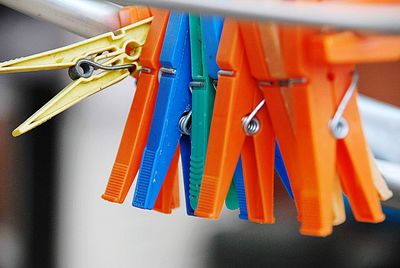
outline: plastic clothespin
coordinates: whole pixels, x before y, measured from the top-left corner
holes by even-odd
[[[187,213],[192,216],[193,210],[190,205],[189,196],[189,177],[190,155],[190,136],[183,134],[183,131],[188,134],[189,126],[189,117],[191,109],[191,94],[189,90],[189,84],[191,79],[190,68],[189,20],[187,14],[175,12],[171,12],[161,52],[160,60],[162,67],[159,88],[148,140],[144,152],[134,196],[133,206],[146,209],[153,209],[157,197],[171,163],[173,157],[180,143],[184,181]]]
[[[196,209],[204,167],[207,146],[215,95],[215,91],[211,80],[208,76],[207,65],[205,61],[206,55],[204,55],[202,34],[199,16],[193,15],[189,15],[190,37],[191,65],[191,73],[192,81],[190,82],[190,86],[192,93],[192,123],[191,146],[190,169],[190,203],[192,208]]]
[[[128,115],[115,162],[104,194],[102,195],[103,199],[113,202],[120,203],[124,202],[127,194],[139,169],[139,167],[149,131],[158,88],[158,74],[160,66],[159,58],[169,16],[169,12],[162,11],[143,7],[127,7],[120,10],[120,21],[123,26],[131,24],[148,17],[153,16],[153,20],[139,60],[142,66],[141,72],[138,78],[137,84],[130,111]],[[154,209],[160,212],[171,213],[171,210],[179,205],[178,161],[179,155],[176,155],[172,163],[165,182],[162,187]],[[171,197],[175,201],[175,205],[171,203]]]
[[[108,33],[101,35],[61,48],[30,56],[0,63],[0,73],[6,73],[49,70],[68,68],[71,78],[76,79],[16,129],[13,132],[14,137],[20,135],[43,123],[58,114],[91,95],[100,91],[122,80],[131,74],[131,72],[139,71],[140,67],[137,61],[139,57],[153,18],[149,18],[122,28],[113,33]],[[95,69],[104,70],[99,73],[94,73]]]
[[[203,45],[206,61],[208,75],[213,81],[213,86],[217,86],[219,67],[216,61],[216,57],[220,41],[223,26],[224,18],[215,16],[201,16],[200,21],[201,25]],[[239,208],[240,213],[239,218],[244,220],[248,219],[247,210],[246,198],[244,186],[242,166],[241,161],[239,161],[235,169],[234,178],[228,191],[227,197],[225,201],[227,208],[233,210]]]
[[[218,48],[223,25],[223,19],[218,17],[201,16],[201,21],[202,27],[204,30],[203,37],[205,50],[207,54],[207,63],[210,77],[215,80],[218,79],[218,74],[219,68],[216,62],[216,55]],[[278,173],[281,178],[283,183],[291,198],[293,199],[293,196],[288,177],[283,160],[280,153],[279,146],[276,146],[275,163],[276,169]],[[244,188],[243,190],[244,194]]]
[[[298,206],[301,204],[300,193],[300,177],[297,166],[299,160],[296,160],[296,141],[292,127],[292,122],[293,114],[287,109],[291,104],[290,99],[285,98],[292,88],[284,86],[269,85],[268,91],[263,87],[271,83],[267,81],[261,81],[264,79],[268,80],[272,77],[286,79],[285,71],[281,53],[279,33],[277,25],[273,24],[259,24],[260,32],[258,32],[258,27],[256,23],[245,23],[247,34],[246,42],[254,43],[253,49],[248,50],[248,53],[254,63],[252,66],[262,66],[264,67],[252,71],[260,82],[260,86],[263,90],[275,132],[282,147],[283,152],[287,169],[290,174],[291,184],[295,191],[296,203],[299,213],[299,219],[301,222],[301,211]],[[332,200],[333,218],[332,224],[337,225],[345,222],[345,214],[340,185],[336,180],[334,191],[334,195]],[[268,62],[268,66],[264,65]]]
[[[215,56],[217,52],[222,27],[223,19],[207,17],[206,18],[193,15],[189,15],[190,34],[192,83],[190,83],[192,91],[192,124],[191,147],[190,178],[190,200],[192,208],[196,210],[204,168],[210,127],[214,102],[216,82],[209,74],[209,67],[215,72],[216,61]],[[247,210],[242,210],[246,207],[243,180],[243,175],[239,173],[242,167],[238,167],[235,179],[232,183],[226,200],[226,204],[229,209],[233,209],[242,208],[239,217],[242,219],[247,219]],[[238,196],[243,198],[238,199]],[[234,181],[237,181],[235,185]]]
[[[355,218],[362,221],[375,222],[382,218],[380,207],[376,207],[376,193],[378,193],[380,200],[387,200],[392,194],[376,168],[373,158],[364,138],[356,97],[357,78],[354,73],[354,64],[379,62],[396,61],[400,60],[400,37],[392,36],[377,36],[369,35],[363,36],[350,32],[342,32],[340,33],[333,33],[317,36],[315,42],[317,47],[323,49],[317,50],[315,57],[319,57],[331,65],[333,77],[332,81],[334,97],[337,107],[332,123],[338,119],[336,127],[341,127],[335,129],[333,123],[329,126],[337,141],[337,150],[338,154],[337,167],[340,179],[345,192],[348,196]],[[370,189],[375,188],[376,192]]]
[[[210,218],[217,218],[221,211],[224,199],[228,191],[232,175],[241,153],[247,205],[248,219],[255,222],[274,223],[273,208],[273,188],[275,138],[272,134],[272,129],[266,109],[263,105],[261,93],[255,80],[251,75],[250,68],[245,55],[244,45],[240,33],[239,25],[235,20],[225,19],[222,35],[217,57],[217,63],[221,69],[219,77],[207,154],[206,164],[201,188],[198,207],[194,215]]]
[[[291,114],[292,120],[285,120],[285,125],[292,125],[295,136],[296,164],[298,171],[296,176],[297,195],[296,199],[302,225],[300,231],[304,234],[323,236],[331,234],[334,215],[331,201],[335,199],[336,170],[338,171],[341,183],[345,192],[354,203],[353,210],[358,221],[378,222],[384,219],[379,203],[378,194],[373,187],[369,164],[363,157],[367,157],[365,142],[360,126],[359,116],[347,107],[346,111],[350,113],[352,119],[350,125],[353,134],[345,137],[346,146],[342,146],[327,126],[335,112],[337,104],[349,86],[351,78],[351,69],[341,72],[335,69],[339,67],[323,61],[321,55],[316,56],[314,53],[323,51],[323,46],[314,40],[318,36],[316,31],[297,26],[283,26],[279,28],[282,67],[284,71],[271,79],[269,83],[264,83],[263,93],[271,103],[278,104],[282,114]],[[340,99],[334,96],[341,90]],[[357,160],[351,157],[354,154],[360,156]],[[286,104],[289,109],[284,109],[282,103]],[[265,49],[265,55],[272,51]],[[337,87],[338,80],[343,84]],[[260,35],[265,37],[265,31]],[[276,70],[276,65],[270,70]],[[306,55],[306,51],[312,51]]]

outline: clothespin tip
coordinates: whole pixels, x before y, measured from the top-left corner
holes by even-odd
[[[18,128],[12,131],[12,135],[13,137],[17,137],[23,134],[25,132],[23,132],[19,129]]]

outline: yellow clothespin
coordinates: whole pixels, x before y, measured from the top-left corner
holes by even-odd
[[[50,70],[69,68],[69,75],[74,81],[72,82],[52,99],[23,123],[13,131],[12,136],[18,136],[32,129],[48,120],[89,96],[102,90],[124,79],[132,73],[140,71],[140,66],[137,61],[140,55],[149,30],[152,19],[152,17],[119,29],[115,32],[110,32],[64,47],[30,56],[9,61],[0,64],[0,73],[7,73]]]

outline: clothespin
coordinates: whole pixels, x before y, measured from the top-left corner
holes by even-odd
[[[140,66],[137,61],[139,57],[153,18],[149,18],[122,28],[113,33],[108,33],[101,35],[61,48],[30,56],[0,63],[0,73],[6,73],[49,70],[58,69],[69,68],[69,74],[72,79],[76,79],[16,129],[12,132],[14,136],[18,136],[41,124],[89,96],[110,86],[124,79],[132,73],[140,71]],[[94,73],[95,70],[102,70],[102,72]]]
[[[265,85],[270,83],[262,81],[268,81],[271,73],[276,77],[287,77],[284,71],[281,53],[279,34],[277,26],[273,24],[260,24],[262,34],[258,33],[257,23],[244,23],[241,28],[245,27],[247,33],[247,37],[244,41],[248,43],[248,55],[255,64],[251,66],[264,66],[258,69],[253,69],[253,73],[259,82],[262,89]],[[295,159],[296,151],[295,146],[296,142],[294,134],[292,130],[292,122],[293,114],[286,108],[291,104],[290,100],[284,97],[291,89],[284,87],[287,91],[281,92],[279,87],[271,87],[268,92],[264,92],[268,104],[268,108],[277,137],[282,146],[286,164],[290,175],[292,187],[296,190],[295,196],[298,200],[296,202],[297,208],[301,202],[299,195],[299,185],[298,170],[296,166],[298,160]],[[334,194],[332,201],[332,205],[334,216],[332,223],[336,225],[344,222],[345,218],[344,206],[341,194],[340,184],[335,183]],[[301,210],[298,208],[299,213],[299,220],[301,220]],[[268,66],[264,65],[268,62]],[[252,48],[249,46],[253,44]]]
[[[153,20],[139,60],[140,60],[142,67],[137,83],[135,94],[132,103],[127,119],[117,155],[105,192],[102,197],[110,202],[123,203],[138,171],[140,163],[150,128],[151,121],[158,89],[158,74],[160,67],[159,59],[162,45],[164,38],[168,20],[169,12],[141,7],[127,7],[120,10],[120,21],[123,26],[131,24],[151,16],[153,16]],[[154,209],[160,212],[171,213],[171,209],[179,206],[179,199],[178,166],[179,154],[176,154],[167,175],[166,181],[163,185],[159,195]],[[175,203],[171,203],[171,198]]]
[[[396,61],[400,60],[400,37],[394,36],[387,36],[361,35],[346,31],[346,32],[326,34],[316,37],[317,47],[323,48],[317,51],[315,57],[319,57],[329,64],[333,66],[335,77],[332,81],[334,94],[337,105],[337,109],[330,125],[331,131],[338,140],[337,147],[338,157],[347,157],[347,161],[338,161],[339,165],[338,170],[345,192],[348,196],[353,210],[357,219],[361,220],[372,221],[371,216],[367,214],[366,209],[362,209],[364,203],[370,204],[375,200],[370,197],[371,192],[368,188],[373,186],[381,200],[386,200],[392,196],[392,192],[388,188],[381,175],[376,169],[376,165],[367,145],[363,133],[356,98],[357,93],[356,88],[358,78],[354,70],[354,64],[379,62]],[[346,84],[348,84],[348,73],[352,73],[352,80],[346,91]],[[353,183],[345,182],[349,177],[356,182]],[[358,184],[363,184],[364,188],[359,189]],[[346,192],[352,187],[351,194]],[[356,166],[354,162],[360,163]]]
[[[162,67],[160,68],[161,74],[158,93],[149,135],[147,143],[144,152],[134,196],[133,206],[146,209],[153,209],[157,197],[177,149],[180,143],[184,182],[187,213],[190,215],[194,213],[190,205],[189,194],[190,139],[190,132],[191,96],[189,89],[189,84],[191,79],[190,68],[189,20],[187,14],[175,12],[171,12],[161,52],[160,59]]]
[[[213,86],[213,82],[208,76],[207,65],[205,61],[205,55],[203,49],[203,42],[200,21],[200,17],[193,15],[189,15],[190,37],[191,65],[191,74],[192,80],[190,83],[190,87],[192,94],[192,122],[191,145],[190,170],[190,204],[193,209],[197,208],[198,195],[200,190],[201,181],[204,169],[204,165],[208,142],[209,128],[211,121],[215,95],[215,91]]]
[[[326,52],[322,43],[327,40],[325,35],[314,30],[296,26],[280,26],[278,33],[281,38],[278,45],[278,49],[264,49],[268,58],[279,58],[282,68],[268,61],[271,73],[271,79],[263,83],[263,91],[267,101],[273,104],[270,110],[272,121],[285,115],[284,125],[292,126],[293,132],[292,142],[296,152],[295,160],[290,161],[292,165],[296,165],[299,172],[294,175],[297,193],[295,195],[302,225],[300,230],[304,234],[324,236],[331,233],[334,215],[332,200],[336,200],[337,204],[341,204],[342,200],[337,200],[337,190],[336,173],[338,173],[343,190],[348,196],[356,218],[361,221],[374,222],[379,222],[383,220],[384,216],[381,211],[378,194],[373,184],[367,149],[362,132],[358,113],[353,93],[357,83],[357,77],[354,73],[351,66],[335,65],[325,60]],[[261,37],[271,36],[271,29],[262,32]],[[271,46],[271,37],[268,42],[264,42],[264,47]],[[342,121],[344,107],[346,107],[344,115],[348,121]],[[283,123],[281,119],[273,126]],[[279,135],[284,136],[285,132],[281,130]],[[339,108],[335,113],[337,104]]]
[[[202,29],[205,29],[204,40],[204,45],[207,55],[206,59],[208,64],[209,73],[210,77],[216,81],[218,78],[218,74],[219,68],[216,62],[216,54],[218,49],[223,23],[223,19],[218,17],[201,16]],[[285,165],[281,156],[280,150],[278,145],[276,145],[275,163],[276,169],[289,195],[293,198],[293,196],[288,177],[286,170]]]
[[[217,62],[220,68],[218,84],[207,152],[206,164],[200,194],[198,206],[195,215],[209,218],[217,218],[221,211],[224,199],[227,193],[236,165],[241,153],[247,204],[248,219],[255,222],[274,223],[273,208],[273,196],[274,150],[275,138],[272,134],[268,115],[262,101],[262,95],[255,80],[251,76],[249,64],[245,56],[244,45],[241,37],[238,23],[230,19],[225,19],[222,35],[217,57]]]
[[[190,182],[190,200],[192,208],[196,210],[200,189],[202,176],[203,176],[208,140],[215,95],[216,81],[213,76],[217,78],[218,69],[215,69],[216,63],[216,55],[223,23],[223,19],[210,17],[202,17],[189,15],[190,35],[192,82],[189,84],[192,91],[192,124],[191,147]],[[247,219],[247,214],[246,203],[243,180],[243,175],[240,173],[241,167],[239,163],[233,180],[226,199],[226,204],[229,209],[234,209],[241,208],[239,217],[242,219]]]

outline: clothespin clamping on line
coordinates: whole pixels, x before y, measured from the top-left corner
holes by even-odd
[[[32,129],[48,120],[77,103],[93,94],[121,81],[132,73],[139,72],[141,68],[137,60],[138,60],[149,30],[152,18],[148,18],[141,21],[122,28],[114,32],[107,33],[64,47],[30,56],[4,62],[0,64],[0,73],[8,73],[49,70],[69,68],[69,75],[74,81],[72,82],[52,99],[13,131],[13,136],[18,136]]]
[[[190,67],[189,19],[187,14],[175,12],[171,12],[161,52],[160,59],[161,66],[160,71],[161,74],[158,93],[147,143],[145,147],[134,196],[133,206],[146,209],[153,209],[158,195],[172,161],[173,157],[177,152],[180,144],[184,180],[186,207],[188,215],[193,215],[193,210],[190,205],[189,196],[190,139],[191,109],[191,94],[189,88],[191,78]]]
[[[265,98],[278,139],[282,146],[282,151],[287,164],[301,223],[301,232],[308,235],[325,236],[332,232],[332,226],[335,222],[335,217],[339,219],[336,223],[344,220],[343,201],[340,192],[342,187],[349,200],[356,219],[365,222],[381,222],[384,218],[378,198],[391,195],[387,188],[377,188],[372,172],[370,156],[362,131],[361,122],[357,107],[355,91],[359,77],[354,69],[354,57],[359,57],[366,61],[372,57],[366,53],[358,56],[345,57],[343,52],[352,50],[352,46],[358,46],[367,39],[360,37],[357,42],[352,42],[351,37],[346,41],[345,36],[355,37],[354,33],[322,33],[318,30],[306,28],[302,26],[280,26],[276,28],[272,25],[260,25],[258,39],[261,40],[270,74],[269,78],[259,83]],[[370,52],[371,46],[360,46]],[[359,55],[362,49],[354,55]],[[332,53],[336,50],[342,53]]]
[[[190,170],[190,200],[192,208],[196,210],[203,175],[208,143],[209,133],[213,109],[219,68],[216,63],[216,56],[223,24],[223,19],[218,17],[212,17],[189,15],[190,35],[191,63],[192,82],[190,84],[192,95],[192,124]],[[241,163],[239,160],[232,183],[225,201],[227,208],[232,210],[240,208],[239,218],[247,220],[247,208]]]
[[[278,77],[285,77],[283,65],[280,55],[280,41],[277,25],[271,23],[258,25],[256,22],[241,22],[241,28],[242,34],[246,37],[244,40],[247,56],[253,64],[250,66],[253,77],[258,81],[261,89],[264,87],[265,81],[269,81],[272,74]],[[298,172],[296,164],[299,161],[294,158],[296,142],[291,122],[293,117],[286,109],[287,105],[280,92],[275,91],[271,91],[272,97],[266,98],[267,106],[275,133],[282,147],[283,157],[285,161],[287,169],[290,174],[291,182],[293,188],[298,191],[298,184],[296,178]],[[335,225],[343,223],[345,219],[344,207],[340,185],[336,182],[335,187],[335,194],[332,201],[335,216],[333,221]],[[276,151],[276,159],[280,158],[279,146]],[[261,35],[258,27],[262,27],[263,33]],[[285,169],[280,177],[285,177]],[[302,83],[302,78],[296,81]],[[301,201],[297,199],[296,206]],[[281,162],[276,162],[277,165]]]
[[[101,197],[111,202],[120,203],[124,202],[127,194],[139,169],[140,164],[150,129],[150,126],[155,104],[158,88],[158,75],[160,67],[159,59],[167,25],[169,16],[169,12],[141,7],[125,7],[120,12],[121,25],[127,25],[146,18],[153,16],[153,20],[139,59],[140,63],[142,67],[138,76],[136,88],[131,107],[127,119],[114,165],[105,192]],[[166,213],[171,213],[172,209],[179,206],[179,181],[178,167],[179,155],[175,154],[165,181],[159,194],[154,210]]]
[[[242,155],[243,172],[248,215],[249,221],[264,223],[273,223],[275,219],[273,213],[273,192],[275,137],[273,133],[271,123],[265,108],[262,95],[255,80],[251,75],[249,64],[246,58],[244,47],[238,23],[230,18],[225,20],[217,57],[217,62],[220,68],[213,116],[212,120],[205,167],[198,205],[195,215],[208,218],[218,218],[221,211],[224,199],[228,191],[232,176],[238,159]]]

